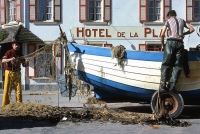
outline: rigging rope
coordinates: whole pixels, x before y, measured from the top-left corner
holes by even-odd
[[[164,108],[165,103],[164,105],[164,100],[161,100],[161,92],[160,94],[161,88],[161,80],[159,86],[159,87],[157,95],[156,103],[155,110],[153,114],[153,117],[154,115],[155,119],[158,119],[165,115],[165,116],[169,116],[168,115],[167,113],[169,112],[165,110],[167,109]]]

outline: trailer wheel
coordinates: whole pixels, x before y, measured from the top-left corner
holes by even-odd
[[[184,101],[181,95],[177,92],[167,92],[163,90],[162,91],[161,89],[160,94],[161,101],[164,107],[164,110],[168,112],[166,113],[170,116],[168,117],[174,118],[178,117],[182,112],[184,107]],[[154,113],[156,105],[157,100],[158,92],[157,90],[153,95],[151,99],[151,108]]]

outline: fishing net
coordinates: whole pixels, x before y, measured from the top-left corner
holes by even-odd
[[[12,103],[0,108],[0,118],[7,118],[5,117],[14,118],[20,120],[22,120],[26,123],[27,120],[31,120],[42,121],[46,120],[55,123],[61,121],[70,121],[75,123],[77,122],[81,122],[86,123],[96,121],[103,123],[108,122],[116,123],[120,123],[124,125],[133,124],[137,124],[153,126],[151,127],[156,128],[160,125],[166,125],[184,127],[190,126],[191,124],[187,122],[178,120],[173,120],[169,118],[164,120],[161,119],[157,120],[153,120],[151,115],[142,113],[130,112],[120,109],[107,107],[106,103],[102,101],[96,100],[94,99],[96,98],[90,98],[84,105],[84,107],[80,109],[74,109],[66,107],[60,107],[48,105],[32,103]],[[91,104],[94,103],[95,101],[95,104]]]
[[[118,66],[122,67],[123,59],[125,54],[125,50],[126,48],[122,45],[117,45],[119,46],[112,47],[111,50],[112,54],[112,58],[116,58],[117,60]]]
[[[35,52],[34,49],[35,46],[31,45],[28,47],[29,52],[27,55],[17,58],[17,60],[27,59],[28,57],[29,61],[29,71],[32,69],[32,74],[29,72],[30,77],[27,73],[26,75],[25,73],[25,77],[29,77],[33,84],[27,85],[26,88],[32,90],[44,91],[45,90],[59,90],[60,93],[65,97],[69,97],[69,100],[71,100],[71,97],[75,96],[78,89],[80,97],[81,96],[87,96],[89,93],[90,95],[89,90],[85,91],[84,85],[83,85],[81,80],[79,80],[79,79],[75,71],[76,71],[74,66],[71,61],[70,54],[67,45],[67,39],[64,33],[63,32],[61,36],[60,37],[53,41],[49,43],[38,45],[40,46]],[[65,55],[61,57],[62,53],[62,49],[64,46]],[[64,68],[63,69],[62,59],[66,59],[65,60]],[[11,85],[13,85],[14,81],[15,80],[11,80]],[[10,91],[12,91],[13,87],[11,87]],[[28,78],[26,82],[30,82],[28,80]],[[61,71],[64,69],[64,72]]]

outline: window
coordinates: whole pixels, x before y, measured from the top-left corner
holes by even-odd
[[[0,3],[1,1],[0,5],[1,15],[0,21],[1,19],[1,24],[4,24],[15,21],[18,22],[22,21],[21,20],[21,0],[5,0],[7,1],[1,0]]]
[[[113,44],[105,44],[102,46],[106,47],[110,47],[111,49],[112,45]]]
[[[146,47],[147,47],[146,44],[139,44],[139,51],[146,51],[147,50]]]
[[[148,21],[160,21],[161,17],[161,1],[159,0],[149,0],[148,7]]]
[[[200,0],[186,0],[186,21],[189,22],[200,22]]]
[[[150,43],[143,44],[139,44],[139,51],[161,51],[161,44],[156,42],[148,42]]]
[[[62,61],[61,63],[62,55],[62,45],[60,44],[55,44],[54,47],[54,52],[51,50],[53,50],[51,45],[47,46],[46,46],[42,44],[28,44],[28,53],[30,54],[34,54],[29,63],[29,65],[28,74],[29,78],[42,77],[51,77],[56,78],[54,77],[58,74],[62,74]],[[37,50],[38,50],[36,54],[33,53]]]
[[[52,20],[52,0],[38,0],[38,21],[41,21]]]
[[[112,44],[107,44],[107,42],[103,41],[86,41],[86,45],[96,46],[101,47],[112,47]]]
[[[147,44],[147,51],[160,51],[161,49],[161,44]]]
[[[16,2],[14,1],[8,1],[9,8],[9,12],[8,10],[9,16],[8,14],[9,18],[9,22],[12,21],[16,21]]]
[[[82,22],[107,22],[111,21],[111,6],[112,0],[79,0],[79,21]]]
[[[29,0],[29,21],[32,22],[60,22],[61,20],[61,0]]]
[[[171,0],[140,0],[140,22],[163,22],[167,19],[166,16],[167,12],[171,9]]]
[[[89,6],[88,7],[89,21],[93,21],[102,20],[101,14],[101,10],[102,6],[101,7],[102,1],[103,0],[89,0],[88,3]]]
[[[194,22],[196,22],[200,21],[200,0],[194,0]]]
[[[54,72],[53,66],[51,65],[54,65],[50,63],[52,63],[52,48],[50,47],[46,49],[45,48],[45,53],[39,53],[37,57],[36,58],[36,69],[37,67],[36,73],[36,77],[48,77],[53,76]],[[40,45],[39,44],[38,49],[40,49],[45,45]]]

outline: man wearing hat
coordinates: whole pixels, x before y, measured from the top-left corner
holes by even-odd
[[[12,44],[12,49],[8,50],[5,54],[2,59],[2,63],[6,63],[5,70],[4,88],[3,98],[2,99],[2,106],[4,106],[10,103],[10,101],[11,89],[13,88],[15,89],[16,101],[17,102],[22,102],[22,98],[21,81],[21,71],[20,73],[21,67],[21,63],[23,67],[27,67],[29,64],[29,60],[27,57],[26,61],[22,53],[19,51],[20,47],[20,43],[16,41],[15,40]]]

